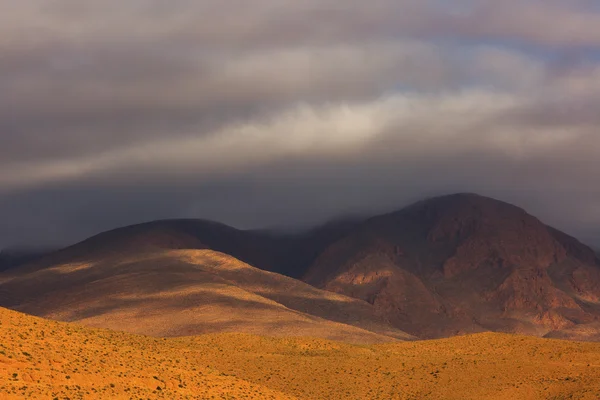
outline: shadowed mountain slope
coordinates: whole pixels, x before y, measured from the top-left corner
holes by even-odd
[[[326,246],[343,236],[359,223],[359,219],[350,219],[336,220],[307,231],[296,233],[283,233],[266,230],[241,230],[213,221],[190,219],[162,220],[124,227],[101,233],[81,242],[51,254],[36,262],[31,268],[44,268],[59,264],[77,261],[81,262],[109,256],[117,258],[130,253],[160,249],[210,249],[227,254],[258,268],[296,278],[302,277],[306,269]]]
[[[230,256],[210,250],[163,250],[150,247],[145,240],[141,248],[133,245],[107,252],[100,248],[92,249],[84,261],[75,259],[38,269],[34,264],[12,270],[0,276],[0,304],[26,313],[63,321],[75,321],[87,325],[156,336],[183,336],[215,332],[241,332],[265,335],[321,337],[352,342],[380,342],[411,337],[388,325],[383,318],[377,317],[372,306],[364,301],[317,289],[300,281],[252,267]],[[124,240],[119,243],[123,246],[128,242]]]
[[[490,330],[542,335],[557,331],[564,331],[582,324],[592,324],[600,317],[600,263],[594,251],[567,235],[547,226],[518,207],[488,198],[470,194],[459,194],[422,201],[400,211],[370,219],[325,249],[306,273],[304,280],[317,287],[362,299],[374,305],[378,313],[397,327],[420,337],[436,337]]]

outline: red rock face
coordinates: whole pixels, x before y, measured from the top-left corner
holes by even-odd
[[[574,294],[574,297],[584,302],[591,304],[600,304],[600,268],[595,267],[583,264],[582,264],[573,269],[568,278],[568,285],[572,290]]]
[[[369,301],[391,322],[400,328],[421,337],[436,337],[482,330],[493,330],[536,334],[540,335],[596,320],[600,307],[595,311],[600,295],[600,267],[593,252],[574,239],[547,226],[523,210],[509,204],[474,195],[455,195],[420,202],[399,212],[371,219],[322,252],[305,276],[306,281],[317,286]]]

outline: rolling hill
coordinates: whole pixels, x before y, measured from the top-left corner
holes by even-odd
[[[295,278],[301,277],[307,268],[327,245],[340,238],[361,222],[358,218],[336,220],[309,230],[295,233],[286,233],[264,230],[241,230],[212,221],[191,219],[161,220],[123,227],[101,233],[74,245],[53,253],[36,262],[36,268],[109,256],[118,257],[131,252],[140,252],[158,249],[210,249],[230,255],[246,263],[266,271],[274,272]]]
[[[252,267],[230,256],[210,250],[166,250],[148,246],[148,241],[141,247],[129,246],[126,251],[90,252],[88,259],[55,264],[49,267],[43,262],[41,267],[35,264],[9,271],[0,277],[0,302],[5,306],[30,314],[63,321],[76,321],[85,325],[156,336],[184,336],[215,332],[237,332],[281,336],[309,336],[365,343],[388,341],[398,339],[411,339],[410,335],[393,328],[383,319],[376,316],[372,306],[364,301],[317,289],[300,281]]]
[[[187,346],[185,342],[170,342],[159,339],[106,330],[93,329],[36,318],[0,308],[0,398],[8,400],[35,399],[116,399],[147,398],[170,399],[208,399],[212,398],[247,399],[255,398],[274,399],[294,399],[294,397],[242,379],[227,375],[199,360],[203,351],[200,347]],[[191,362],[190,352],[196,354]]]
[[[160,339],[45,320],[0,308],[0,398],[8,400],[35,399],[197,399],[398,400],[422,399],[477,400],[573,399],[594,400],[600,397],[600,344],[570,342],[490,333],[439,340],[368,345],[357,345],[310,338],[278,338],[239,334],[212,334],[195,337]]]

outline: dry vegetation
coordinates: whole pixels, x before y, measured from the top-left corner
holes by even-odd
[[[186,342],[177,342],[117,332],[81,327],[76,325],[47,321],[0,308],[0,398],[4,400],[29,398],[52,399],[195,399],[288,399],[292,397],[260,385],[222,373],[202,357],[208,353],[200,347],[187,346]]]
[[[287,338],[271,338],[239,334],[220,334],[186,338],[159,339],[44,320],[0,308],[0,399],[40,398],[59,399],[270,399],[573,399],[600,399],[600,344],[571,342],[489,333],[441,340],[370,345],[353,345],[319,339]]]

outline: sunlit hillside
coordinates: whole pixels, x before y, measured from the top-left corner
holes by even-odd
[[[294,398],[265,387],[226,374],[194,357],[188,356],[194,349],[183,342],[175,342],[48,321],[6,310],[0,308],[0,399],[40,398],[45,399],[116,399],[161,398],[169,399],[202,398],[260,398],[285,399]]]
[[[598,399],[600,395],[600,344],[569,342],[490,333],[433,341],[407,342],[373,345],[353,345],[319,339],[295,338],[270,338],[241,334],[219,334],[185,338],[159,339],[44,320],[0,308],[0,398],[7,399],[346,399]]]
[[[388,342],[397,339],[411,339],[411,336],[387,324],[385,320],[376,316],[373,307],[365,301],[318,289],[295,279],[258,269],[225,254],[208,250],[154,250],[107,256],[103,253],[82,261],[65,261],[40,267],[36,264],[12,270],[0,277],[0,304],[29,314],[60,321],[77,322],[83,325],[159,337],[190,336],[199,334],[231,332],[278,336],[308,336],[358,343]]]

